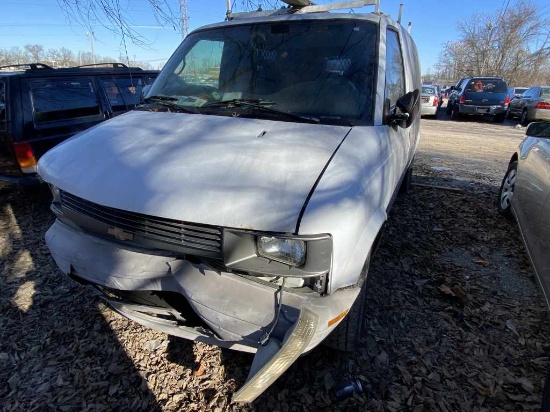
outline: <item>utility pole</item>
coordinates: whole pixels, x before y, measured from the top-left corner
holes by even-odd
[[[91,32],[86,32],[86,34],[90,41],[91,50],[92,56],[92,61],[94,65],[96,62],[95,57],[93,40],[94,36],[94,32],[93,31]]]

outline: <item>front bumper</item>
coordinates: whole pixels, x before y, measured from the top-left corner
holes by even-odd
[[[350,309],[359,292],[357,287],[340,290],[328,296],[322,296],[312,291],[306,292],[285,288],[282,298],[281,314],[271,336],[276,348],[267,354],[259,342],[271,328],[276,317],[279,295],[277,286],[234,274],[214,270],[202,263],[195,263],[179,258],[146,253],[142,250],[132,250],[119,243],[89,235],[57,220],[46,234],[46,242],[57,264],[63,272],[102,289],[124,291],[174,292],[185,300],[202,321],[202,325],[186,325],[184,316],[180,316],[174,309],[157,307],[129,302],[108,296],[104,298],[115,310],[140,324],[172,335],[232,349],[256,353],[262,358],[247,384],[252,383],[253,388],[248,387],[250,394],[237,397],[239,401],[250,401],[259,395],[258,388],[264,386],[262,391],[290,366],[297,356],[314,348],[331,332],[338,323],[333,321]],[[278,362],[279,356],[283,356],[286,367],[275,365],[276,373],[269,371],[269,379],[257,378],[269,363]],[[289,357],[283,350],[290,343],[293,348]],[[295,330],[306,332],[297,336]],[[296,338],[300,341],[300,345],[295,345]]]
[[[502,115],[506,113],[506,107],[500,105],[482,106],[473,105],[459,104],[459,112],[462,114],[486,115]]]

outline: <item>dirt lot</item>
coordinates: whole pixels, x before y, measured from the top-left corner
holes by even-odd
[[[0,408],[5,411],[57,410],[62,411],[184,410],[303,411],[341,410],[398,411],[455,411],[538,410],[550,348],[550,322],[514,223],[497,216],[493,202],[509,158],[525,132],[510,123],[494,124],[483,121],[454,122],[444,119],[422,119],[422,141],[417,155],[414,191],[396,200],[383,241],[372,263],[368,281],[367,334],[359,351],[352,355],[338,354],[321,346],[299,360],[252,405],[230,405],[232,393],[244,383],[252,356],[180,340],[141,327],[109,311],[91,292],[67,280],[55,266],[42,239],[53,219],[48,207],[7,190],[0,190]],[[341,402],[332,401],[328,392],[336,383],[352,378],[360,379],[366,391]]]

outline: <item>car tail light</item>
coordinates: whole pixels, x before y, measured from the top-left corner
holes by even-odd
[[[550,110],[550,103],[548,102],[540,102],[536,104],[535,109],[539,109]]]
[[[437,106],[438,104],[438,98],[436,97],[434,97],[433,106]]]
[[[37,162],[30,144],[26,142],[20,143],[14,143],[13,145],[17,161],[21,169],[25,173],[36,173],[36,168]]]
[[[504,102],[504,106],[505,106],[509,105],[510,101],[510,97],[508,96],[507,96]]]
[[[465,95],[462,95],[460,98],[459,103],[463,104],[464,102],[465,104]]]

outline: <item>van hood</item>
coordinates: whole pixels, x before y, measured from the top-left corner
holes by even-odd
[[[177,113],[133,111],[82,132],[46,153],[39,161],[38,170],[44,180],[71,194],[101,205],[144,214],[196,223],[279,232],[294,232],[300,211],[315,182],[334,152],[350,130],[348,126],[335,126]]]

